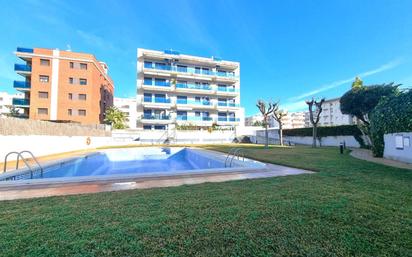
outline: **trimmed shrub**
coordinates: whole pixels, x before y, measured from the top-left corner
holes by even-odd
[[[340,126],[322,127],[318,127],[317,130],[317,136],[319,137],[336,136],[361,136],[362,134],[358,127],[355,125],[342,125]],[[283,131],[283,135],[286,136],[299,136],[303,137],[308,136],[312,136],[312,126],[307,128],[285,129]]]
[[[370,122],[371,124],[370,133],[373,144],[372,149],[374,156],[379,157],[383,157],[384,147],[384,134],[402,132],[407,132],[412,131],[412,89],[396,96],[388,97],[382,99],[372,112],[370,116]]]

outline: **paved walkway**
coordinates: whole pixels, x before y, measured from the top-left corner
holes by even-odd
[[[356,158],[376,163],[388,166],[390,166],[399,168],[408,169],[412,170],[412,164],[408,164],[403,162],[393,160],[382,158],[373,157],[372,152],[371,150],[353,148],[350,154],[350,155]]]
[[[153,177],[149,178],[120,180],[113,181],[79,182],[75,182],[63,184],[24,185],[18,186],[0,186],[0,200],[8,200],[32,198],[53,196],[72,195],[124,190],[137,189],[164,187],[171,187],[185,185],[199,184],[209,182],[220,182],[238,180],[252,179],[304,174],[313,172],[305,170],[292,168],[278,165],[268,164],[265,169],[239,172],[221,172],[217,173],[191,174],[162,177]]]

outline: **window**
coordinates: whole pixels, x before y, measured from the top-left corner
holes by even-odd
[[[82,85],[87,85],[87,79],[79,79],[79,84]]]
[[[72,110],[73,109],[68,109],[68,116],[72,116],[73,115]]]
[[[49,76],[45,75],[39,75],[39,81],[43,83],[45,83],[49,82]]]
[[[179,65],[177,65],[177,71],[180,72],[187,72],[187,66]]]
[[[82,109],[79,109],[78,111],[78,115],[81,116],[86,116],[86,110]]]
[[[40,65],[43,66],[50,66],[50,60],[46,59],[40,59]]]
[[[38,97],[41,98],[46,98],[47,100],[48,96],[48,92],[40,91],[38,93]]]
[[[87,70],[87,64],[85,63],[80,63],[80,69],[83,70]]]
[[[144,63],[144,68],[152,68],[152,62],[146,61]]]
[[[86,100],[87,98],[86,94],[79,94],[78,97],[79,100]]]
[[[152,102],[152,94],[148,93],[144,93],[144,102]]]
[[[166,128],[166,126],[164,125],[155,125],[154,128],[156,130],[165,130]]]
[[[47,115],[48,113],[48,109],[46,108],[38,108],[38,113],[37,111],[38,115]]]
[[[74,63],[72,62],[69,63],[70,68],[74,69],[72,68],[74,68]]]
[[[70,77],[69,78],[69,84],[74,84],[74,78]]]
[[[156,78],[155,81],[155,85],[158,86],[168,86],[167,81],[166,83],[166,79],[164,79]]]
[[[152,85],[152,78],[148,77],[145,77],[144,80],[144,85]]]
[[[151,130],[152,128],[152,126],[150,125],[144,125],[143,128],[145,130]]]
[[[73,94],[71,93],[68,94],[68,99],[71,100],[73,99]]]

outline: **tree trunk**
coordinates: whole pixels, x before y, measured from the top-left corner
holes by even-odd
[[[313,125],[313,142],[312,147],[316,148],[317,146],[316,137],[317,139],[317,126],[315,125]]]
[[[266,123],[265,128],[265,148],[267,149],[268,148],[269,140],[268,131],[268,127]]]
[[[283,146],[284,145],[283,142],[283,131],[282,126],[283,125],[279,124],[279,135],[280,145]]]

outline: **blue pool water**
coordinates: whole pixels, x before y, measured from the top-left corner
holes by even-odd
[[[209,169],[224,168],[224,160],[214,158],[211,156],[192,149],[181,148],[144,147],[146,148],[137,148],[111,149],[102,151],[80,158],[44,167],[43,178],[81,177],[82,176],[100,176],[126,174],[143,174],[165,172],[172,174],[178,171],[192,171],[202,169]],[[15,179],[29,179],[31,176],[27,175],[15,177]],[[40,173],[36,172],[33,178],[41,178]]]

